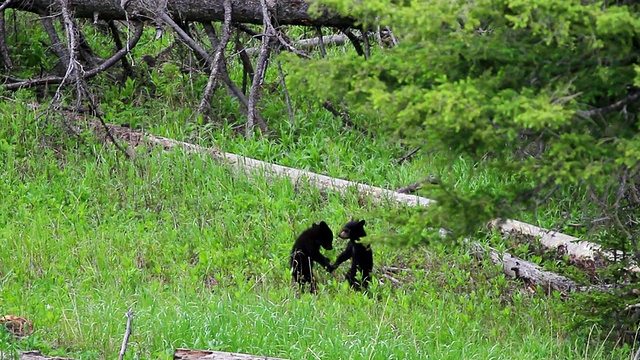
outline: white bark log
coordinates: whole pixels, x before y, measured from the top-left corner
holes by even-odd
[[[182,349],[180,348],[175,350],[173,359],[176,360],[288,360],[286,359],[262,356],[217,351]]]

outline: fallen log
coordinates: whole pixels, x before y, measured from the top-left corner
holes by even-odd
[[[173,359],[176,360],[288,360],[286,359],[278,358],[245,354],[216,351],[202,350],[195,350],[179,348],[174,351]]]
[[[209,0],[168,0],[164,2],[155,2],[140,0],[70,0],[69,5],[74,17],[95,20],[128,20],[137,16],[142,12],[156,13],[166,11],[171,18],[186,22],[208,22],[215,21],[222,22],[224,18],[224,10],[223,1]],[[348,27],[356,25],[354,19],[326,11],[309,12],[310,3],[302,0],[280,0],[274,3],[271,13],[280,25],[297,25],[337,27]],[[232,0],[232,20],[237,23],[263,24],[261,0]],[[7,7],[31,12],[38,14],[56,13],[60,6],[58,0],[12,0]]]
[[[484,246],[478,243],[471,243],[472,252],[477,259],[484,259],[488,258],[496,265],[501,267],[503,273],[509,277],[522,280],[524,283],[532,287],[541,287],[547,295],[553,291],[558,291],[564,294],[571,292],[610,292],[619,285],[598,285],[582,286],[567,277],[559,275],[553,272],[547,271],[537,264],[524,260],[507,252],[501,252],[489,246]]]
[[[22,351],[18,353],[16,358],[14,353],[4,352],[0,352],[0,359],[4,360],[5,359],[10,360],[8,359],[27,360],[75,360],[71,358],[61,357],[53,357],[42,355],[40,351],[36,350],[32,350],[30,351]]]
[[[394,191],[351,181],[329,177],[315,173],[266,162],[230,153],[226,153],[215,149],[211,149],[181,141],[150,134],[144,134],[138,131],[113,125],[106,124],[114,137],[119,138],[135,147],[144,144],[160,146],[165,150],[169,150],[180,147],[189,153],[206,154],[240,171],[249,172],[259,172],[271,177],[282,177],[290,179],[294,184],[303,181],[307,181],[314,186],[322,190],[330,190],[345,193],[354,187],[361,195],[369,196],[375,201],[379,202],[386,201],[393,201],[405,204],[409,206],[427,206],[436,201],[414,195],[398,193]],[[99,122],[95,121],[91,124],[97,129],[103,128]]]
[[[549,249],[556,249],[562,246],[567,250],[567,254],[583,259],[594,259],[599,255],[613,261],[615,258],[613,254],[602,251],[601,246],[572,236],[555,231],[545,229],[526,223],[515,220],[508,219],[503,221],[497,219],[490,222],[489,227],[497,229],[504,234],[509,234],[513,233],[525,236],[529,236],[537,239],[545,247]],[[631,266],[627,269],[634,272],[640,272],[640,267],[636,266]]]

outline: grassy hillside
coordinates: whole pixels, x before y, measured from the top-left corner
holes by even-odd
[[[300,359],[618,359],[627,354],[623,351],[612,353],[598,342],[588,335],[565,332],[557,298],[531,294],[525,287],[504,277],[496,267],[475,261],[464,249],[437,245],[404,248],[393,245],[397,229],[392,220],[410,211],[394,203],[376,204],[353,193],[345,195],[317,190],[307,184],[234,173],[231,169],[199,156],[140,149],[134,162],[88,135],[68,136],[58,117],[36,118],[49,99],[38,92],[3,93],[0,110],[0,313],[27,317],[35,323],[35,333],[26,339],[15,339],[0,327],[0,352],[39,348],[43,353],[85,359],[116,359],[126,324],[125,313],[130,307],[136,313],[126,359],[169,359],[176,347],[201,348]],[[261,113],[269,122],[271,134],[249,140],[237,135],[244,120],[235,103],[219,89],[213,102],[218,122],[203,124],[193,113],[207,79],[204,73],[186,73],[168,62],[122,83],[103,77],[93,83],[107,122],[137,126],[149,132],[306,170],[392,189],[415,182],[435,172],[439,154],[420,153],[400,166],[392,163],[409,149],[372,129],[374,137],[346,126],[303,94],[292,94],[296,112],[295,123],[290,123],[279,92],[267,92],[261,103]],[[374,284],[369,295],[350,291],[343,280],[346,264],[330,275],[318,268],[320,289],[317,295],[299,294],[291,284],[286,262],[295,237],[314,222],[325,220],[335,232],[350,218],[365,218],[374,253]],[[441,175],[468,192],[480,184],[500,186],[500,177],[494,174],[467,175],[472,164],[460,159]],[[168,41],[152,42],[152,28],[131,56],[138,60],[144,52],[155,53]],[[536,221],[543,225],[552,223],[559,208],[540,213]],[[271,68],[265,87],[278,87],[277,73]],[[333,260],[345,244],[337,239],[328,255]],[[353,120],[365,127],[376,122],[352,114]],[[27,56],[25,51],[10,40],[14,56]],[[230,62],[233,78],[241,78],[234,62]],[[385,267],[404,268],[400,273],[385,273]],[[88,41],[105,41],[95,33]],[[331,50],[337,57],[343,49]]]
[[[7,102],[0,109],[1,194],[0,210],[0,313],[25,316],[35,322],[36,334],[18,342],[7,333],[0,333],[0,350],[40,348],[46,353],[89,359],[111,359],[117,356],[125,322],[124,314],[130,307],[136,312],[128,358],[168,358],[175,347],[205,348],[291,358],[389,359],[394,358],[458,359],[463,358],[544,359],[614,358],[597,347],[589,348],[587,339],[563,333],[555,299],[539,298],[510,283],[494,268],[479,265],[462,250],[437,247],[398,248],[388,245],[384,238],[395,231],[391,224],[379,219],[379,210],[405,212],[392,203],[377,207],[354,196],[320,192],[306,184],[243,175],[199,157],[176,152],[141,151],[135,161],[128,161],[113,149],[91,141],[81,144],[59,132],[56,124],[33,120],[34,113],[16,102]],[[331,124],[317,124],[312,131],[301,130],[293,142],[272,143],[265,140],[220,142],[227,147],[324,173],[392,188],[419,178],[427,169],[415,165],[389,166],[400,149],[385,144],[383,139],[370,140]],[[335,231],[351,217],[366,218],[375,254],[376,282],[369,296],[350,291],[342,280],[346,265],[331,275],[318,270],[321,286],[318,296],[296,294],[287,269],[287,256],[296,235],[315,221],[326,220]],[[412,269],[400,274],[390,274],[403,283],[393,283],[382,274],[384,265]],[[211,141],[225,139],[224,129],[212,130]],[[338,240],[331,259],[345,244]]]

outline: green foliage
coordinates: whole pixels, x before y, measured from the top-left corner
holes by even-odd
[[[394,48],[375,49],[367,62],[353,54],[308,63],[291,58],[298,89],[322,98],[346,102],[348,106],[381,121],[381,126],[403,142],[422,146],[423,151],[433,150],[440,158],[438,173],[445,179],[442,186],[427,188],[423,193],[439,201],[436,208],[417,212],[405,223],[412,233],[424,227],[453,229],[456,238],[473,234],[484,222],[495,217],[522,217],[522,209],[549,211],[566,197],[572,198],[573,204],[568,213],[579,222],[587,222],[592,238],[608,249],[622,252],[622,264],[638,263],[640,242],[637,221],[640,205],[640,163],[637,92],[632,86],[639,83],[640,14],[634,2],[601,3],[578,1],[505,1],[489,0],[438,2],[321,0],[317,2],[360,19],[365,27],[390,25],[400,44]],[[460,157],[474,163],[469,178],[472,182],[484,173],[497,178],[499,186],[492,183],[466,191],[445,180],[451,167]],[[621,316],[630,299],[610,297],[617,316],[607,316],[607,311],[599,312],[600,324],[637,329],[637,318]],[[613,275],[606,278],[615,282],[636,281]]]

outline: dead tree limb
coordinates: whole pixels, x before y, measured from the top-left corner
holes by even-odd
[[[419,146],[410,151],[406,154],[401,157],[394,162],[398,165],[401,164],[412,156],[420,150],[422,148]]]
[[[8,7],[12,0],[5,0],[0,6],[0,11],[3,11]]]
[[[130,335],[131,335],[131,329],[132,319],[134,315],[132,309],[129,309],[126,314],[127,319],[125,332],[122,343],[118,358],[118,360],[123,360],[126,353],[126,351]]]
[[[248,109],[248,100],[241,89],[236,85],[230,77],[227,70],[226,60],[224,54],[221,58],[220,70],[220,74],[221,78],[227,86],[228,91],[231,96],[236,98],[243,106],[240,110]],[[208,36],[209,40],[214,48],[218,46],[219,42],[216,37],[214,29],[211,23],[204,24],[204,29]],[[256,117],[260,120],[264,122],[264,121],[260,115],[256,113]]]
[[[160,16],[162,20],[166,22],[182,39],[199,57],[207,62],[210,67],[213,63],[213,58],[199,45],[172,19],[166,13],[162,13]],[[226,69],[226,61],[223,55],[221,58],[220,75],[232,95],[238,99],[245,109],[248,109],[249,105],[248,100],[242,92],[231,79]],[[218,45],[218,41],[215,37],[215,33],[213,30],[213,26],[209,23],[204,23],[203,26],[215,49]],[[256,113],[256,118],[261,122],[267,123]]]
[[[316,32],[318,36],[317,38],[318,40],[319,48],[320,46],[321,57],[324,58],[326,57],[326,51],[323,39],[322,27],[316,27]]]
[[[614,103],[602,108],[585,111],[580,110],[576,113],[582,117],[587,118],[595,116],[600,116],[614,111],[622,108],[627,105],[640,99],[640,90],[631,94],[625,98],[618,101]]]
[[[53,52],[58,58],[62,64],[62,68],[66,70],[68,67],[69,55],[67,50],[60,39],[54,25],[52,17],[47,16],[42,18],[41,23],[51,42],[51,48]]]
[[[119,31],[117,26],[113,20],[109,20],[107,23],[116,47],[117,52],[120,52],[123,48],[123,44],[120,38]],[[125,78],[130,76],[133,71],[127,59],[123,56],[121,59],[122,66],[125,74]]]
[[[262,122],[256,117],[257,111],[257,103],[259,98],[259,94],[261,89],[268,64],[268,60],[270,52],[270,44],[275,34],[275,30],[272,25],[270,19],[270,9],[267,4],[266,0],[261,0],[263,20],[263,31],[261,48],[250,90],[248,108],[248,115],[246,133],[247,137],[251,137],[256,120],[258,120],[258,125],[263,132],[266,132],[267,128],[267,124],[263,120]]]
[[[295,121],[294,116],[294,111],[292,105],[290,96],[288,90],[287,91],[286,81],[282,68],[281,63],[279,60],[277,63],[279,76],[280,78],[281,86],[282,86],[288,111],[289,118],[290,124],[294,124]]]
[[[239,36],[238,32],[235,41],[235,48],[241,62],[243,66],[243,72],[242,91],[245,95],[247,91],[248,79],[253,78],[254,74],[254,69],[246,49],[241,42]]]
[[[77,104],[79,107],[82,97],[86,92],[83,88],[81,80],[82,65],[78,62],[76,50],[78,45],[77,33],[75,25],[72,20],[69,9],[69,0],[59,0],[61,9],[62,20],[67,40],[68,48],[63,52],[67,56],[66,63],[66,72],[60,86],[53,97],[51,104],[57,107],[61,99],[62,91],[68,81],[74,84],[77,95],[76,99],[78,102]]]
[[[364,51],[360,43],[360,41],[358,37],[348,28],[344,28],[342,31],[347,37],[351,42],[358,55],[366,58],[365,52]]]
[[[369,40],[368,35],[368,33],[363,31],[362,36],[364,47],[364,56],[367,61],[370,57],[371,49]]]
[[[30,351],[22,351],[17,354],[17,360],[73,360],[72,358],[62,357],[58,357],[56,356],[52,357],[43,355],[40,351],[36,350],[32,350]],[[15,359],[14,355],[13,353],[5,352],[0,351],[0,359]]]
[[[419,181],[400,188],[396,189],[396,192],[406,194],[413,193],[418,190],[421,186],[421,185],[425,183],[436,184],[440,184],[434,175],[429,175],[428,177]]]
[[[471,243],[472,253],[479,259],[484,259],[488,257],[492,263],[501,267],[503,273],[513,278],[519,279],[529,286],[542,288],[545,293],[549,294],[553,291],[558,291],[566,295],[568,292],[610,292],[617,288],[617,285],[592,285],[584,286],[580,285],[568,278],[549,271],[545,271],[541,266],[514,256],[507,252],[501,252],[491,247],[486,247],[478,243]]]
[[[355,18],[340,15],[330,11],[326,8],[319,8],[320,12],[309,13],[311,2],[300,0],[278,0],[271,12],[274,18],[278,20],[278,25],[292,25],[342,27],[357,27]],[[70,4],[74,17],[95,20],[130,20],[135,14],[130,11],[131,6],[135,4],[137,8],[144,9],[144,1],[134,0],[123,1],[119,0],[72,0]],[[167,15],[174,19],[180,19],[185,22],[221,22],[224,18],[224,7],[222,1],[180,0],[166,0]],[[259,25],[263,23],[261,4],[260,0],[232,0],[233,13],[232,17],[236,23],[249,23]],[[58,11],[58,4],[56,0],[12,0],[7,7],[42,14],[43,10],[50,9],[54,12]],[[127,13],[123,7],[122,3],[126,4]]]
[[[345,34],[337,34],[335,35],[329,35],[323,36],[321,40],[319,37],[315,38],[298,40],[290,44],[297,49],[303,49],[307,50],[319,46],[322,53],[322,48],[325,48],[330,45],[333,46],[337,46],[344,45],[348,39]],[[247,54],[252,55],[259,52],[259,47],[253,47],[245,49]]]
[[[6,69],[11,69],[13,66],[9,53],[6,41],[5,13],[5,8],[7,7],[11,0],[6,0],[0,7],[0,61],[2,66]]]
[[[343,107],[343,111],[338,111],[328,100],[323,103],[323,107],[330,112],[335,116],[341,118],[343,122],[343,125],[348,126],[354,129],[359,131],[368,136],[371,136],[371,133],[365,128],[360,127],[351,120],[347,111]]]
[[[114,65],[116,63],[136,45],[140,39],[144,28],[142,22],[137,21],[135,24],[135,33],[131,38],[127,46],[118,51],[110,58],[105,61],[100,65],[93,69],[86,71],[83,76],[84,80],[90,79],[98,74]],[[17,90],[17,89],[43,85],[56,84],[61,84],[65,77],[53,76],[48,77],[33,79],[11,79],[12,82],[3,85],[5,89],[12,90]]]
[[[222,29],[222,37],[216,51],[210,67],[211,73],[203,94],[202,100],[198,109],[199,113],[204,115],[205,109],[209,108],[214,89],[218,80],[219,69],[221,68],[221,60],[224,55],[224,51],[230,38],[231,14],[232,13],[231,0],[224,0],[225,13],[225,17]]]
[[[567,254],[580,258],[594,259],[599,254],[611,260],[615,259],[614,254],[607,253],[602,251],[601,247],[597,244],[581,240],[575,237],[558,232],[541,228],[536,226],[515,220],[506,219],[508,220],[495,219],[488,224],[490,228],[498,229],[501,233],[506,234],[512,233],[537,238],[544,247],[551,249],[556,249],[561,246],[565,247]],[[631,266],[628,270],[635,272],[640,272],[640,267],[636,266]]]

